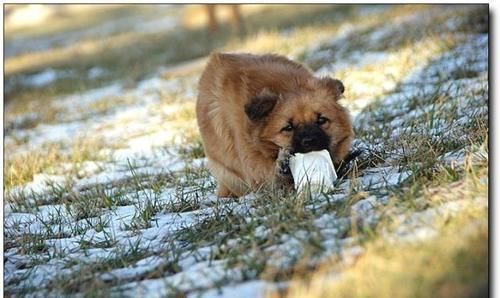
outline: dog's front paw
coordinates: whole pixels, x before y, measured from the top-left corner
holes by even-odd
[[[358,160],[360,156],[364,154],[366,150],[358,149],[352,149],[343,161],[338,165],[337,170],[337,176],[340,177],[344,177],[348,175],[348,174],[352,169],[354,162]]]
[[[287,149],[282,149],[284,148],[280,149],[276,163],[277,168],[277,172],[281,175],[286,176],[291,175],[290,166],[290,159],[291,155],[289,150]]]
[[[289,191],[293,189],[293,185],[294,183],[290,168],[290,159],[291,155],[289,149],[280,149],[276,162],[276,166],[275,177],[274,181],[276,186],[280,189]]]

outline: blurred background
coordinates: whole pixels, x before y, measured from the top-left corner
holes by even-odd
[[[465,23],[452,20],[464,14],[465,9],[460,8],[457,15],[449,19],[449,13],[443,11],[443,17],[423,19],[423,24],[416,27],[415,16],[431,8],[419,5],[216,5],[57,5],[15,4],[5,6],[5,80],[4,85],[7,114],[14,113],[17,107],[11,107],[9,102],[14,97],[18,103],[28,101],[32,107],[38,105],[31,102],[34,96],[40,102],[47,98],[82,91],[120,81],[124,86],[133,88],[137,82],[152,76],[163,76],[174,71],[200,71],[204,57],[212,51],[242,51],[259,53],[270,52],[278,53],[306,63],[315,71],[328,64],[337,63],[337,67],[323,70],[323,74],[342,75],[337,71],[364,60],[363,64],[386,59],[389,52],[396,53],[413,45],[426,42],[432,46],[448,42],[441,33],[462,30],[485,32],[488,28],[470,28],[477,26],[485,26],[485,22],[475,18],[484,18],[484,14],[472,14],[472,18]],[[397,82],[400,74],[391,74],[390,80]],[[356,78],[357,85],[346,89],[353,90],[363,78]],[[382,77],[380,84],[386,84],[388,77]],[[446,7],[437,5],[432,8],[436,11]],[[421,57],[413,57],[412,65]],[[369,51],[369,57],[363,53]]]
[[[338,22],[349,15],[354,9],[350,6],[318,5],[314,6],[302,5],[85,5],[25,5],[17,4],[5,6],[5,51],[6,101],[16,95],[20,96],[27,89],[50,87],[52,93],[71,92],[101,85],[112,80],[124,80],[130,83],[136,82],[145,76],[154,72],[182,62],[205,56],[215,49],[265,51],[298,53],[301,48],[292,50],[297,43],[281,44],[282,39],[275,39],[275,34],[284,38],[297,28],[310,27],[321,24]],[[303,42],[309,42],[310,37]]]

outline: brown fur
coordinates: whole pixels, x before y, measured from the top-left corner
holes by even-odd
[[[317,125],[329,138],[328,150],[334,162],[339,163],[349,152],[353,136],[352,126],[348,112],[336,102],[343,94],[343,87],[340,81],[328,78],[316,78],[309,69],[284,57],[275,55],[227,54],[216,53],[211,55],[199,82],[199,94],[196,109],[198,123],[203,141],[209,168],[218,181],[218,196],[239,196],[276,181],[276,173],[278,155],[282,150],[293,150],[292,143],[295,131],[282,131],[289,121],[296,130],[308,125]],[[320,125],[318,121],[319,114],[325,117],[329,120]]]

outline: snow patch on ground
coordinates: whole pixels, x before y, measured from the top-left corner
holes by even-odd
[[[52,69],[48,69],[44,71],[28,77],[25,80],[25,85],[35,87],[42,87],[50,84],[54,82],[59,79],[62,75],[61,73],[56,71]]]

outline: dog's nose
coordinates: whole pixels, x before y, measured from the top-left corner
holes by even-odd
[[[305,148],[311,148],[315,146],[317,142],[315,137],[304,137],[301,141],[302,146]]]
[[[313,125],[305,125],[298,127],[294,133],[292,144],[292,151],[300,153],[306,153],[312,151],[316,151],[326,149],[328,149],[330,143],[330,139],[328,135],[321,129],[315,124]]]

